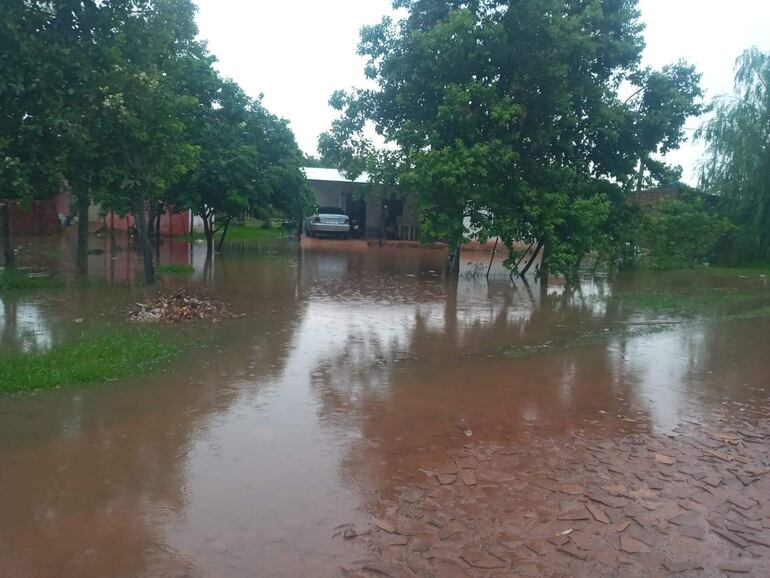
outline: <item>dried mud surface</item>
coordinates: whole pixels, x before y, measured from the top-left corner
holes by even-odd
[[[372,555],[341,568],[348,577],[391,576],[481,577],[494,576],[770,576],[770,420],[765,420],[682,424],[669,435],[633,434],[612,441],[580,432],[568,440],[536,439],[523,446],[471,443],[422,469],[422,482],[399,488],[397,495],[374,508],[370,528],[339,527],[340,538],[365,544]]]

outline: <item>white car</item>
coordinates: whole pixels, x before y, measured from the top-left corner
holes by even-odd
[[[333,207],[319,207],[316,213],[307,219],[305,223],[305,234],[310,237],[314,237],[320,234],[324,234],[348,238],[351,231],[350,219],[341,208]]]

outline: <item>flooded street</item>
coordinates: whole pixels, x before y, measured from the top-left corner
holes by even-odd
[[[724,575],[726,564],[758,577],[770,574],[770,280],[760,275],[719,275],[711,272],[639,273],[585,282],[579,291],[466,275],[453,282],[439,275],[446,253],[436,249],[305,247],[276,243],[220,256],[205,267],[201,247],[166,246],[165,260],[194,263],[190,285],[205,286],[241,317],[218,324],[185,325],[178,331],[207,336],[207,343],[157,375],[0,399],[0,574],[4,577],[235,577],[599,575]],[[115,318],[144,292],[127,281],[136,269],[129,253],[91,256],[92,286],[0,297],[0,347],[28,351],[63,343],[82,325]],[[186,283],[185,278],[164,279],[170,288]]]

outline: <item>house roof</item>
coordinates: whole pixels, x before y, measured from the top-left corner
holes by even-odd
[[[340,182],[349,183],[358,183],[362,184],[369,183],[370,181],[368,174],[364,173],[354,180],[347,179],[341,172],[336,169],[328,168],[304,167],[303,170],[308,180],[315,181]]]

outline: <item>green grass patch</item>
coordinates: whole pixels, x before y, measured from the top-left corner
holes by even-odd
[[[734,320],[739,321],[757,319],[770,317],[770,306],[766,306],[755,309],[734,314],[727,317],[726,320],[732,321]]]
[[[31,273],[22,269],[14,268],[6,268],[0,272],[0,292],[60,288],[65,284],[56,277],[44,274]]]
[[[157,269],[159,273],[168,274],[181,275],[192,274],[195,270],[193,266],[189,265],[180,265],[168,264],[166,265],[159,265]]]
[[[253,241],[281,239],[284,235],[283,228],[275,227],[266,228],[261,226],[251,225],[242,226],[240,225],[231,225],[226,236],[225,243],[229,241]],[[195,232],[192,237],[186,236],[181,239],[205,240],[205,235],[200,232]],[[222,232],[215,235],[215,244],[219,241]]]
[[[757,276],[761,275],[770,276],[770,264],[755,264],[752,265],[736,267],[712,267],[704,268],[704,270],[720,275],[731,276]]]
[[[147,373],[178,358],[182,351],[181,345],[167,334],[155,328],[131,328],[87,330],[75,341],[55,346],[48,351],[27,353],[0,353],[0,394],[11,394],[40,389],[47,389],[70,385],[98,383]]]
[[[269,228],[250,226],[231,226],[227,235],[226,240],[241,241],[279,239],[283,237],[283,230],[279,228]]]
[[[610,298],[620,303],[624,308],[641,312],[650,312],[672,314],[692,314],[707,311],[719,307],[746,302],[756,298],[756,294],[733,290],[714,290],[700,291],[651,291],[619,293]]]

